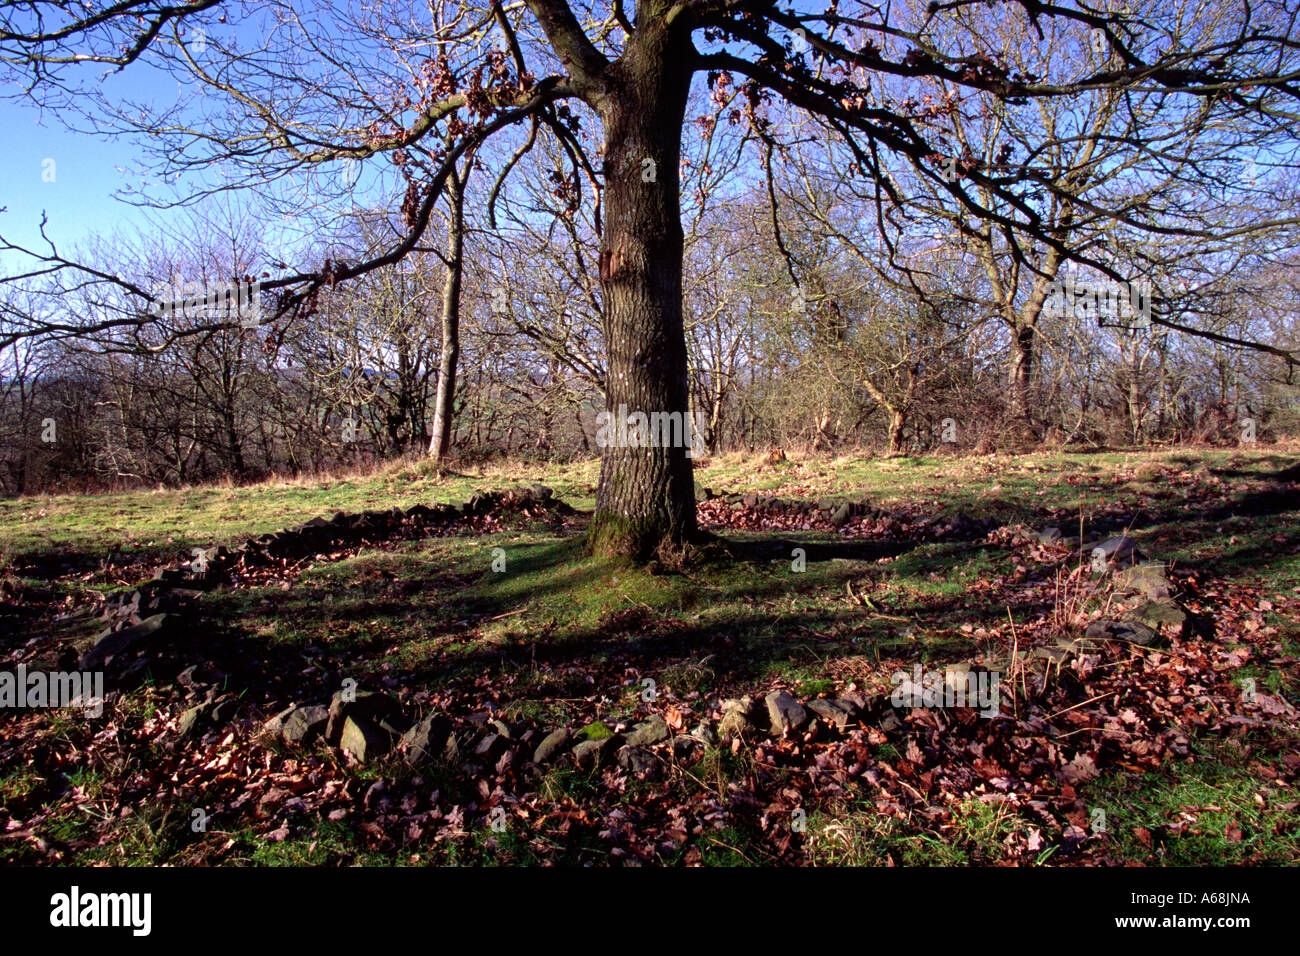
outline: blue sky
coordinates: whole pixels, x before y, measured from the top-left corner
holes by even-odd
[[[112,194],[130,183],[128,176],[117,169],[132,164],[138,156],[129,143],[69,132],[54,116],[17,103],[0,101],[0,127],[6,147],[0,154],[0,205],[8,208],[0,217],[0,234],[25,246],[39,241],[37,229],[43,210],[49,215],[48,235],[64,245],[123,221],[140,222],[140,211],[111,199]],[[53,161],[53,182],[45,182],[46,160]]]

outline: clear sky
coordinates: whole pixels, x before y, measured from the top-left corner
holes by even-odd
[[[139,154],[125,141],[114,142],[66,130],[55,116],[11,101],[0,101],[0,134],[5,145],[0,151],[0,206],[8,207],[0,217],[0,233],[10,240],[26,245],[38,242],[37,230],[43,210],[49,216],[48,235],[63,245],[125,221],[140,222],[140,211],[111,199],[113,193],[139,180],[122,171],[136,162]]]
[[[145,226],[148,212],[114,198],[118,192],[143,185],[142,154],[131,140],[69,130],[57,112],[39,107],[24,99],[0,99],[0,205],[6,209],[0,216],[0,234],[10,241],[31,248],[40,246],[39,225],[43,211],[48,217],[46,232],[62,251],[94,234],[108,234],[120,229],[130,233]],[[105,91],[116,100],[127,99],[167,108],[177,101],[177,81],[145,63],[136,63],[100,82]],[[80,79],[92,83],[109,72],[106,66],[92,65],[76,75]],[[0,258],[0,268],[14,269],[17,257]],[[66,118],[83,127],[88,124],[80,115]]]

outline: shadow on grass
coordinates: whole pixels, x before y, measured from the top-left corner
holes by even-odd
[[[419,571],[404,583],[413,590],[411,602],[369,600],[352,584],[343,607],[273,593],[271,607],[253,611],[254,618],[291,618],[293,636],[273,639],[260,635],[236,605],[224,602],[218,629],[238,645],[242,670],[267,700],[325,698],[343,675],[431,689],[474,686],[486,674],[508,676],[497,689],[527,697],[530,679],[557,696],[590,694],[595,686],[617,687],[632,675],[655,676],[668,668],[706,660],[719,679],[713,690],[744,691],[777,674],[794,680],[822,672],[828,659],[969,654],[976,649],[973,638],[953,633],[954,620],[988,625],[1004,621],[1009,608],[969,602],[966,595],[914,594],[882,613],[851,604],[844,597],[846,583],[877,573],[876,559],[893,556],[889,574],[920,577],[961,563],[992,549],[984,543],[949,545],[940,553],[912,553],[911,543],[823,542],[791,538],[727,542],[729,552],[750,557],[680,576],[658,576],[587,556],[579,537],[512,548],[506,575],[483,570],[472,581],[458,571],[456,587],[447,587],[449,571]],[[805,548],[810,566],[806,574],[791,573],[787,547]],[[1016,616],[1043,613],[1042,601],[1026,598],[1010,608]],[[370,636],[346,636],[348,623],[364,622]],[[486,636],[481,627],[506,620],[504,633]],[[402,635],[419,631],[403,649]],[[305,660],[315,671],[303,674]]]

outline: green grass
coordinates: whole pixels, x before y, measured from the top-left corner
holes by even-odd
[[[1168,764],[1157,773],[1108,775],[1089,783],[1081,793],[1090,808],[1103,809],[1110,838],[1121,856],[1142,857],[1153,853],[1161,864],[1180,866],[1203,865],[1208,859],[1222,865],[1300,865],[1300,831],[1295,824],[1295,791],[1273,785],[1260,768],[1277,762],[1265,753],[1250,753],[1238,743],[1204,740],[1195,747],[1191,760]]]
[[[426,464],[396,465],[355,477],[274,481],[245,487],[221,486],[134,491],[92,495],[40,495],[0,500],[0,551],[12,556],[63,550],[84,553],[183,551],[216,543],[232,543],[319,515],[428,503],[465,501],[475,490],[507,486],[523,481],[542,481],[575,507],[593,507],[599,463],[586,461],[526,470],[514,465],[438,476]],[[1095,507],[1130,483],[1158,493],[1159,481],[1134,481],[1137,465],[1152,462],[1171,469],[1204,469],[1207,476],[1240,470],[1261,476],[1291,463],[1295,456],[1263,448],[1156,452],[1042,453],[1013,457],[964,458],[937,456],[909,459],[807,458],[766,465],[761,456],[733,454],[701,462],[696,469],[697,482],[718,492],[759,490],[786,496],[868,499],[884,504],[909,499],[935,504],[936,513],[977,512],[996,517],[1013,515],[1028,502],[1038,507]]]
[[[902,662],[940,663],[1007,651],[984,633],[1011,620],[1027,628],[1052,613],[1033,577],[1006,549],[980,541],[917,542],[892,560],[810,560],[801,574],[788,561],[711,563],[671,576],[586,554],[579,534],[523,527],[496,533],[396,542],[304,567],[286,591],[279,583],[217,592],[204,599],[204,626],[262,672],[267,686],[326,699],[341,676],[368,687],[394,681],[411,694],[464,693],[467,687],[491,686],[507,720],[601,730],[644,717],[646,680],[680,700],[718,699],[790,685],[800,697],[883,689]],[[1086,516],[1115,531],[1130,528],[1147,551],[1264,596],[1300,588],[1300,516],[1293,508],[1227,519],[1181,505],[1181,494],[1241,503],[1262,492],[1269,474],[1296,461],[1291,451],[1262,448],[884,460],[806,458],[767,465],[761,456],[732,455],[702,463],[697,480],[719,492],[758,490],[787,497],[863,499],[931,515],[964,513],[1034,527]],[[0,550],[23,584],[73,598],[132,579],[99,561],[115,549],[146,561],[215,542],[231,543],[321,514],[464,500],[475,490],[541,480],[579,509],[593,505],[597,465],[587,462],[530,471],[507,468],[444,477],[417,463],[346,479],[0,501]],[[45,812],[45,834],[75,849],[76,862],[130,864],[204,862],[223,845],[221,862],[272,865],[439,863],[464,865],[606,861],[596,822],[575,828],[563,842],[513,823],[504,833],[469,825],[462,839],[375,849],[350,822],[297,816],[283,840],[266,841],[238,818],[205,835],[189,830],[189,805],[158,800],[123,817],[105,796],[107,785],[159,757],[143,730],[156,720],[164,689],[147,685],[115,701],[118,755],[99,765],[56,772],[0,756],[0,805],[27,816]],[[1193,760],[1167,763],[1156,774],[1110,774],[1080,791],[1107,814],[1115,858],[1158,864],[1300,862],[1293,791],[1273,784],[1275,757],[1198,738]],[[880,813],[862,789],[835,806],[811,808],[801,846],[806,863],[961,865],[1001,861],[1007,840],[1029,832],[1033,820],[990,803],[963,801],[943,828]],[[627,801],[707,792],[721,800],[760,771],[749,754],[713,746],[691,767],[672,767],[663,781],[629,783]],[[772,863],[772,848],[743,826],[703,830],[692,844],[706,865]],[[591,773],[556,766],[537,787],[547,806],[585,805],[601,793]],[[40,716],[40,738],[51,750],[76,751],[85,741],[85,727],[58,711]],[[1267,691],[1300,702],[1293,668],[1258,659],[1241,672]],[[1260,612],[1285,654],[1300,654],[1300,625],[1276,612]],[[473,787],[449,767],[430,771],[427,786],[472,801]],[[410,774],[392,759],[350,773],[360,784],[402,780]],[[31,861],[30,847],[0,841],[0,861]],[[834,542],[834,534],[781,532],[805,542]],[[70,570],[23,565],[54,555]],[[683,850],[663,853],[660,863],[685,862]],[[505,571],[492,569],[497,549],[505,551]],[[997,602],[979,589],[998,581]],[[1170,831],[1189,812],[1197,823]],[[767,533],[732,533],[741,542]]]

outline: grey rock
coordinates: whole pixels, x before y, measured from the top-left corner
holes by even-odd
[[[537,764],[544,764],[549,762],[562,752],[571,739],[570,731],[566,728],[560,728],[547,735],[538,745],[533,754],[533,761]]]
[[[674,738],[671,744],[674,758],[680,761],[690,761],[703,750],[704,744],[698,735],[693,733],[680,735]]]
[[[626,736],[627,745],[636,747],[653,745],[668,739],[671,733],[669,728],[662,716],[656,714],[647,720],[636,725]]]
[[[574,760],[581,769],[598,769],[609,765],[624,742],[620,736],[616,735],[604,739],[583,741],[576,746],[573,751]]]
[[[429,714],[420,720],[401,737],[400,746],[408,765],[415,766],[442,756],[446,750],[451,731],[450,720],[443,714]]]
[[[202,704],[190,708],[183,712],[178,722],[178,737],[184,741],[198,736],[204,728],[209,705]]]
[[[1131,563],[1135,558],[1137,551],[1137,544],[1135,540],[1126,536],[1108,538],[1094,547],[1089,552],[1094,567],[1101,567],[1107,565],[1116,565],[1126,562]]]
[[[494,764],[509,747],[509,739],[498,733],[489,733],[482,737],[475,746],[474,755],[477,759]]]
[[[339,690],[332,699],[328,710],[329,717],[325,732],[326,741],[334,745],[340,741],[346,717],[356,717],[401,736],[410,726],[410,722],[402,713],[400,705],[396,700],[384,694],[371,691],[356,691],[353,700],[346,700],[344,691]]]
[[[1167,628],[1176,629],[1180,636],[1187,636],[1193,629],[1193,616],[1173,600],[1148,601],[1128,613],[1129,618],[1159,632]]]
[[[807,702],[807,709],[813,712],[820,719],[827,724],[843,731],[854,717],[854,713],[850,707],[844,706],[838,701],[816,698]]]
[[[1160,634],[1151,628],[1138,622],[1126,621],[1099,620],[1089,624],[1086,630],[1086,638],[1094,640],[1118,640],[1146,646],[1156,646],[1162,642]]]
[[[855,692],[847,692],[835,701],[841,707],[849,710],[852,718],[856,718],[863,712],[867,710],[867,702],[863,696]]]
[[[690,731],[690,736],[708,746],[716,746],[719,742],[719,737],[718,733],[710,723],[703,721]]]
[[[617,763],[620,768],[634,775],[640,779],[648,779],[657,775],[660,768],[660,761],[655,752],[644,746],[627,745],[620,748],[617,754]]]
[[[283,720],[280,732],[282,738],[289,743],[301,745],[309,744],[323,732],[328,721],[329,712],[327,707],[320,705],[311,705],[294,708]]]
[[[348,716],[344,719],[339,745],[344,754],[359,763],[364,764],[386,753],[391,748],[391,735],[365,719]]]
[[[1149,563],[1136,565],[1116,572],[1115,583],[1122,590],[1141,594],[1149,600],[1155,602],[1168,601],[1172,596],[1173,588],[1163,565]]]
[[[284,722],[293,712],[297,707],[294,705],[290,705],[266,721],[263,725],[262,732],[269,735],[278,736],[282,733]]]
[[[801,729],[808,721],[807,710],[785,691],[774,691],[766,696],[765,700],[770,722],[771,732],[775,737]]]
[[[157,614],[143,620],[139,624],[127,627],[117,631],[109,631],[101,634],[94,645],[81,657],[80,669],[84,671],[101,670],[108,663],[122,654],[163,636],[170,623],[170,616],[166,614]]]

